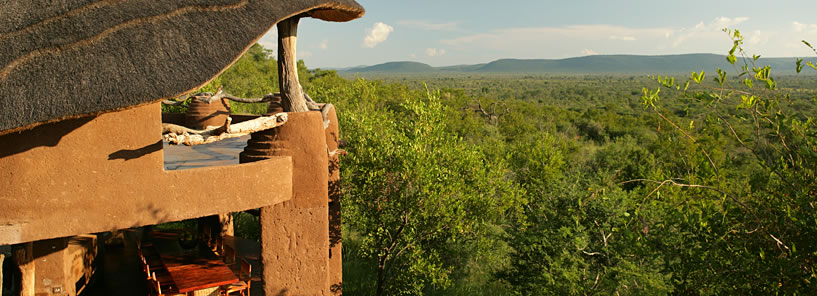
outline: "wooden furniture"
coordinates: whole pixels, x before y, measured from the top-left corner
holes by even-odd
[[[181,293],[193,292],[221,286],[236,282],[239,280],[229,267],[211,250],[207,247],[201,246],[192,250],[184,250],[179,246],[178,242],[173,235],[169,235],[159,232],[155,232],[151,235],[154,247],[157,252],[164,270],[167,272],[168,278],[172,283],[175,288],[174,292]]]
[[[157,277],[154,272],[154,274],[152,274],[152,278],[149,282],[150,288],[150,293],[157,296],[182,296],[186,294],[177,293],[173,287],[166,284],[162,285],[162,279]]]
[[[239,295],[248,296],[249,294],[252,277],[252,271],[250,263],[243,259],[242,259],[240,263],[239,274],[239,281],[230,284],[223,287],[224,295]]]
[[[253,270],[252,281],[262,281],[260,265],[256,265],[256,262],[261,263],[261,245],[254,240],[250,240],[227,235],[223,237],[223,248],[225,251],[225,255],[232,253],[235,258],[239,258],[247,260],[251,264],[253,265]],[[237,274],[238,268],[234,265],[230,264],[227,257],[225,261]]]
[[[162,254],[161,258],[176,287],[180,293],[190,292],[197,290],[229,284],[238,280],[231,270],[221,260],[214,256],[207,258],[203,258],[195,255],[171,254]]]
[[[235,250],[232,246],[226,245],[222,245],[222,251],[220,255],[225,263],[229,265],[234,264],[236,259],[236,254]]]

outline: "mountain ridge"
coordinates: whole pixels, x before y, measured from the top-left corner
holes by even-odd
[[[435,67],[420,62],[408,61],[389,62],[370,66],[361,66],[337,70],[342,73],[448,73],[452,72],[471,73],[657,73],[688,73],[694,71],[713,71],[717,68],[725,69],[729,72],[736,67],[728,63],[724,55],[696,53],[696,54],[656,55],[596,55],[558,59],[523,59],[505,58],[486,63],[467,65],[469,64]],[[769,64],[776,73],[794,73],[796,58],[790,57],[782,58],[760,58],[755,64],[761,67]]]

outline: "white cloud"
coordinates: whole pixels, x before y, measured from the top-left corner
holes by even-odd
[[[426,51],[426,55],[430,57],[441,56],[445,54],[446,52],[446,50],[445,49],[427,48]]]
[[[682,28],[677,31],[677,38],[673,41],[672,46],[677,48],[689,40],[701,41],[703,39],[711,41],[718,40],[717,38],[727,38],[727,35],[721,31],[726,28],[731,29],[736,29],[738,25],[750,20],[748,17],[738,17],[734,18],[724,17],[718,17],[708,23],[701,21],[698,24],[691,28]]]
[[[767,44],[770,38],[769,34],[763,32],[759,30],[755,30],[750,33],[746,34],[745,35],[745,39],[748,45],[753,46],[763,45]]]
[[[319,45],[319,48],[323,50],[329,49],[328,48],[328,41],[329,40],[325,39],[324,40],[323,39]]]
[[[502,52],[502,57],[525,58],[562,58],[575,56],[580,53],[587,55],[586,49],[591,48],[596,50],[601,49],[606,53],[633,53],[634,49],[646,52],[655,48],[655,45],[648,47],[642,45],[651,43],[655,44],[664,43],[668,40],[665,36],[670,29],[664,28],[638,28],[608,25],[572,25],[560,27],[527,27],[498,29],[441,41],[445,45],[466,50],[473,48],[480,48],[486,52]]]
[[[497,29],[475,33],[441,41],[445,46],[467,51],[476,48],[483,52],[503,57],[524,58],[562,58],[600,53],[609,54],[639,54],[644,55],[698,53],[725,53],[731,46],[731,41],[728,35],[722,31],[723,27],[743,29],[747,46],[760,45],[771,46],[778,39],[791,36],[792,32],[777,33],[770,29],[757,30],[749,24],[750,20],[746,17],[718,17],[706,22],[691,23],[683,27],[636,27],[609,25],[576,25],[552,27],[522,27]],[[779,55],[778,50],[765,54],[769,50],[757,49],[768,56]],[[817,25],[815,25],[815,35],[817,35]]]
[[[258,42],[260,44],[264,47],[268,49],[273,49],[277,50],[277,29],[274,28],[270,30],[264,35],[262,37]]]
[[[421,20],[403,20],[398,22],[399,25],[418,28],[425,30],[440,31],[456,31],[460,30],[459,26],[460,22],[456,22],[434,23],[429,21]]]
[[[817,32],[817,24],[806,24],[795,21],[792,24],[794,31],[798,33],[805,33],[809,32],[810,33]]]
[[[598,55],[599,53],[593,50],[589,49],[583,49],[581,52],[581,54],[586,56],[591,55]]]
[[[729,27],[734,27],[749,20],[749,18],[747,17],[738,17],[734,18],[724,17],[723,16],[715,19],[714,24],[716,26],[715,29],[721,29]]]
[[[500,28],[460,35],[453,38],[441,40],[441,44],[449,50],[455,50],[459,53],[479,52],[485,60],[496,58],[563,58],[601,53],[606,54],[627,54],[646,55],[704,53],[726,54],[732,45],[732,41],[727,33],[721,31],[725,28],[741,30],[744,37],[744,48],[749,55],[758,54],[768,57],[812,57],[817,56],[801,43],[801,39],[817,44],[817,23],[801,22],[782,20],[771,25],[745,17],[718,17],[702,22],[694,22],[678,27],[645,27],[604,25],[580,25],[537,27],[522,27]]]
[[[390,33],[394,31],[393,27],[381,22],[376,22],[373,27],[369,29],[367,34],[364,39],[363,46],[369,48],[373,48],[380,43],[385,41],[389,37]]]
[[[608,38],[611,40],[629,41],[633,41],[637,40],[637,38],[633,36],[626,36],[612,35]]]
[[[313,56],[313,53],[309,51],[301,51],[297,53],[299,59],[302,58],[308,58]]]
[[[417,57],[417,55],[413,53],[409,54],[409,57],[413,59],[416,59]]]
[[[443,40],[443,44],[455,46],[459,46],[476,43],[505,42],[516,39],[535,41],[546,40],[552,41],[565,40],[588,40],[597,41],[606,39],[609,40],[619,40],[632,41],[644,39],[646,37],[652,38],[656,36],[664,36],[668,33],[667,29],[659,28],[635,28],[607,25],[573,25],[562,27],[532,27],[510,28],[494,30],[487,33],[482,33],[464,36],[458,38]]]

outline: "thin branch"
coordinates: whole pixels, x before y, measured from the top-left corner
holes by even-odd
[[[335,107],[330,103],[326,103],[320,104],[315,102],[304,90],[301,85],[301,91],[303,94],[307,106],[310,111],[320,111],[321,113],[324,124],[324,129],[328,128],[330,124],[330,120],[328,118],[328,112]]]
[[[731,124],[722,116],[716,111],[715,110],[715,115],[722,121],[724,122],[737,140],[742,146],[746,147],[746,145],[741,139],[736,132]]]
[[[203,130],[196,130],[173,124],[163,123],[163,140],[173,144],[183,144],[188,146],[212,143],[226,139],[239,137],[280,126],[287,122],[288,117],[286,113],[279,113],[274,115],[261,117],[233,125],[231,125],[232,118],[228,117],[224,125],[219,127],[213,127]]]
[[[224,95],[223,97],[229,100],[237,102],[246,103],[261,103],[273,101],[280,100],[281,96],[280,93],[275,93],[273,94],[268,94],[260,98],[242,98],[230,95]]]
[[[330,158],[332,158],[338,155],[348,155],[348,153],[346,150],[342,149],[336,149],[332,151],[328,151],[330,150],[327,147],[328,154]]]
[[[595,290],[599,282],[600,275],[600,271],[599,273],[598,271],[593,285],[591,288],[591,290]]]
[[[237,102],[246,103],[262,103],[279,100],[281,97],[281,93],[274,93],[268,94],[260,98],[243,98],[224,93],[220,87],[216,93],[204,92],[197,93],[189,96],[180,97],[179,99],[169,100],[163,100],[161,104],[173,106],[179,106],[184,104],[190,98],[202,102],[210,104],[211,103],[222,99],[226,99]]]
[[[322,118],[324,123],[324,129],[327,129],[331,123],[328,117],[330,110],[334,109],[334,105],[330,103],[325,103],[323,104],[317,104],[321,113]]]
[[[198,100],[205,103],[210,104],[217,101],[221,100],[226,94],[227,93],[224,93],[221,87],[219,87],[216,93],[212,95],[208,96],[195,96],[194,99]]]
[[[164,100],[163,99],[162,104],[170,106],[179,106],[183,105],[187,102],[186,99],[184,99],[182,100],[177,101],[171,100]]]

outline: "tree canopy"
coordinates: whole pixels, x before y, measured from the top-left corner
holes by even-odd
[[[578,75],[511,75],[469,74],[391,75],[374,80],[343,78],[334,71],[299,67],[305,91],[318,101],[337,105],[342,135],[350,154],[342,159],[344,235],[344,292],[351,295],[491,295],[684,294],[809,294],[817,289],[814,265],[817,245],[811,242],[817,233],[817,134],[813,115],[817,113],[817,80],[816,76],[772,75],[772,69],[743,53],[740,35],[732,32],[736,45],[727,56],[734,70],[712,69],[686,76]],[[275,64],[269,52],[258,45],[206,88],[222,87],[234,95],[252,97],[275,91]],[[263,112],[264,107],[246,105],[242,112]],[[801,62],[799,70],[812,69]]]

